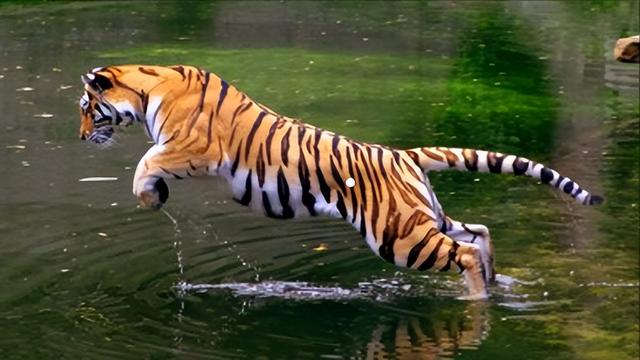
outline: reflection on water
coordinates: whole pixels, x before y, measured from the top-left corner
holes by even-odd
[[[639,356],[638,213],[638,67],[611,60],[612,41],[622,33],[638,33],[637,1],[515,2],[172,2],[104,2],[36,4],[0,2],[0,161],[4,169],[0,191],[0,328],[0,358],[81,358],[243,358],[431,358],[633,359]],[[80,94],[79,75],[98,65],[135,62],[194,63],[220,74],[257,99],[279,111],[361,140],[405,147],[424,145],[484,146],[534,157],[604,193],[607,203],[599,209],[575,208],[527,181],[493,176],[437,175],[432,180],[449,213],[465,221],[487,224],[495,241],[499,280],[488,303],[457,302],[463,287],[458,274],[404,272],[375,258],[348,224],[324,218],[287,222],[261,218],[230,201],[226,184],[216,179],[171,182],[172,199],[165,213],[138,210],[129,189],[134,168],[148,146],[140,128],[125,128],[113,149],[98,149],[77,140],[77,101]]]
[[[239,301],[235,316],[227,318],[224,326],[237,322],[243,323],[245,318],[258,318],[274,311],[274,299],[287,300],[289,310],[299,307],[310,306],[317,308],[334,306],[335,302],[354,304],[359,307],[366,307],[377,311],[367,315],[359,314],[360,318],[350,320],[360,326],[364,323],[371,334],[360,331],[351,335],[357,343],[363,342],[363,348],[354,347],[358,358],[375,359],[397,358],[402,359],[448,359],[456,357],[460,351],[477,349],[490,334],[490,304],[483,302],[459,302],[446,313],[437,313],[445,303],[438,301],[420,301],[420,305],[411,311],[405,306],[408,299],[428,299],[426,286],[419,290],[413,289],[400,278],[390,278],[361,283],[354,289],[338,287],[320,286],[302,282],[287,282],[269,281],[254,283],[195,284],[180,283],[175,287],[180,297],[184,297],[187,303],[184,307],[179,309],[180,316],[190,312],[194,297],[203,299],[209,296],[220,296],[220,292],[228,291]],[[228,336],[240,335],[244,336],[244,332],[221,335],[215,342],[222,343],[230,341]],[[339,312],[334,319],[343,326],[344,334],[348,333],[349,326],[341,322]],[[385,317],[378,317],[375,313],[385,313]],[[436,282],[435,286],[446,286]]]
[[[489,320],[488,305],[484,303],[471,303],[463,310],[464,318],[454,317],[448,319],[428,320],[410,316],[397,318],[394,324],[382,324],[375,328],[367,345],[366,359],[387,359],[391,358],[407,360],[418,359],[452,359],[459,355],[458,350],[474,350],[478,348],[483,340],[489,336],[490,325]]]

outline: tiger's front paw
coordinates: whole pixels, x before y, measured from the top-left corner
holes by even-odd
[[[168,199],[169,191],[168,187],[165,181],[160,177],[153,185],[151,188],[148,188],[139,192],[137,195],[140,204],[141,206],[157,210],[160,209],[167,200]]]

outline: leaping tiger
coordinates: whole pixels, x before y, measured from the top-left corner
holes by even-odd
[[[532,177],[560,189],[584,205],[600,204],[603,198],[591,194],[570,179],[543,165],[521,157],[489,151],[440,147],[428,147],[400,150],[380,145],[362,143],[281,115],[258,103],[214,74],[192,66],[170,66],[127,65],[96,68],[82,77],[85,91],[80,100],[80,138],[96,143],[109,143],[116,125],[142,124],[155,144],[144,155],[137,166],[133,182],[133,192],[143,206],[158,209],[167,201],[169,190],[164,179],[222,175],[229,183],[235,200],[271,217],[285,219],[308,215],[327,215],[344,219],[360,232],[373,252],[395,265],[419,270],[434,269],[445,271],[454,266],[464,274],[468,289],[467,299],[483,299],[488,297],[487,285],[494,277],[493,245],[487,227],[459,222],[446,216],[431,187],[426,172],[450,169],[478,172],[507,173]]]

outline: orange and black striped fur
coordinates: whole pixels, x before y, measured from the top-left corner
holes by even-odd
[[[556,171],[525,158],[480,150],[430,147],[401,150],[355,141],[278,114],[253,100],[212,73],[190,66],[161,67],[157,66],[128,65],[97,68],[83,76],[85,91],[80,101],[81,121],[80,136],[96,143],[110,142],[115,125],[142,123],[154,144],[140,160],[135,173],[133,191],[142,205],[158,209],[168,198],[168,188],[164,179],[220,174],[227,180],[237,201],[271,217],[286,219],[306,215],[323,214],[342,218],[358,229],[372,250],[382,258],[399,266],[422,270],[430,269],[447,270],[454,266],[465,274],[470,298],[487,298],[487,284],[494,277],[493,250],[488,229],[482,225],[465,224],[446,217],[428,181],[426,172],[448,169],[526,175],[559,188],[583,204],[595,204],[602,201]]]

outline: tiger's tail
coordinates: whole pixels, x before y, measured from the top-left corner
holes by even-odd
[[[591,194],[569,178],[561,175],[555,170],[525,158],[497,152],[460,148],[434,147],[425,147],[406,150],[406,152],[424,172],[454,169],[464,171],[490,173],[508,173],[516,175],[523,175],[538,179],[542,182],[560,189],[571,196],[578,202],[585,205],[596,205],[603,202],[603,197]]]

